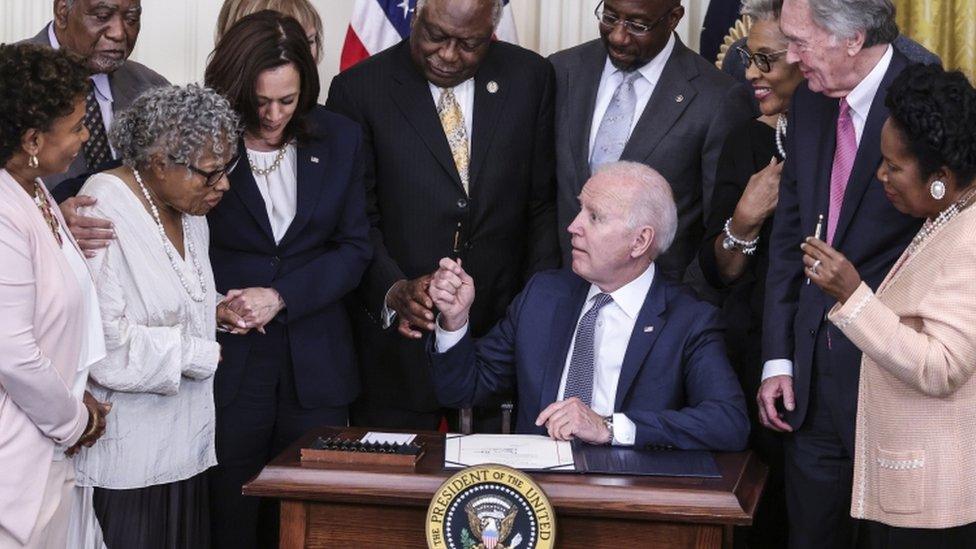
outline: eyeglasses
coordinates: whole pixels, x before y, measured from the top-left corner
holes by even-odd
[[[768,73],[771,69],[771,65],[785,54],[787,50],[781,50],[769,53],[756,52],[752,54],[748,49],[738,45],[736,48],[742,60],[745,69],[748,69],[751,63],[755,63],[758,70],[763,73]]]
[[[618,23],[622,23],[627,33],[633,36],[641,36],[645,35],[651,31],[669,16],[670,16],[674,9],[673,7],[660,17],[649,25],[635,22],[623,19],[616,15],[605,11],[602,0],[595,9],[594,14],[601,25],[611,28],[615,27]]]
[[[236,167],[240,159],[240,154],[235,154],[223,167],[210,171],[205,171],[189,163],[177,162],[177,159],[172,155],[169,157],[176,163],[184,166],[191,171],[205,178],[205,185],[208,187],[213,187],[227,174],[233,171]]]

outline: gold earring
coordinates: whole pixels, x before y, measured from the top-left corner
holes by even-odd
[[[39,162],[37,156],[33,154],[31,154],[29,158],[28,165],[29,168],[34,169],[38,168],[39,164]]]

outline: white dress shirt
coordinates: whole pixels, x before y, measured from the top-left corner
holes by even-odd
[[[624,413],[615,413],[614,407],[617,389],[623,361],[639,314],[654,279],[655,268],[653,262],[640,276],[610,294],[613,300],[598,311],[594,337],[594,378],[591,409],[601,416],[613,415],[613,445],[634,445],[637,427]],[[435,332],[435,346],[438,353],[446,352],[459,342],[469,329],[467,324],[455,332],[442,329],[438,321]],[[556,400],[563,401],[571,359],[575,344],[575,335],[567,353]],[[597,286],[592,284],[576,322],[577,329],[584,314],[592,308],[595,296],[603,291]]]
[[[103,125],[107,135],[114,120],[113,101],[114,103],[110,82],[108,74],[103,73],[99,73],[90,76],[95,88],[95,96],[100,108],[103,121]],[[48,36],[52,49],[56,50],[60,49],[60,44],[54,31],[53,22],[48,25]],[[113,158],[117,158],[116,153],[109,139],[109,145]]]
[[[192,246],[203,274],[203,302],[193,302],[166,254],[165,249],[155,221],[134,192],[119,178],[105,172],[90,177],[81,192],[97,199],[97,203],[82,213],[114,222],[116,241],[89,260],[95,279],[105,337],[107,356],[91,367],[89,389],[96,399],[113,403],[104,435],[98,443],[76,455],[77,485],[119,489],[132,489],[189,479],[216,464],[213,378],[220,356],[220,347],[216,341],[216,293],[209,255],[209,230],[205,216],[186,216],[185,261],[174,249],[175,263],[194,295],[201,293],[200,281],[188,249]]]
[[[631,122],[631,133],[637,125],[659,81],[665,66],[673,51],[675,44],[675,39],[673,33],[664,48],[649,62],[637,70],[643,76],[634,80],[634,89],[636,96],[635,112]],[[591,125],[589,142],[588,157],[592,157],[593,148],[601,123],[615,91],[623,81],[625,73],[614,67],[609,58],[605,63],[598,90]]]
[[[868,74],[848,95],[846,99],[850,109],[852,123],[854,127],[858,146],[860,146],[861,140],[870,110],[882,81],[890,65],[893,55],[892,45],[888,45],[886,50],[875,66]],[[762,374],[762,382],[771,377],[781,375],[793,376],[793,360],[785,358],[770,359],[764,363]],[[876,143],[871,146],[880,146]]]
[[[297,209],[297,149],[294,143],[286,145],[284,155],[278,168],[272,172],[262,176],[252,172],[259,191],[264,201],[275,241],[279,243],[294,219]],[[274,162],[279,152],[278,150],[265,152],[247,149],[246,153],[249,161],[253,166],[263,170],[268,169]]]

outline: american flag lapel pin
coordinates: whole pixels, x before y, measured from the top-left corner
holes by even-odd
[[[319,163],[319,158],[314,156],[311,156],[310,159],[311,162],[317,164]]]
[[[643,328],[643,332],[646,333],[652,333],[654,329],[654,327],[652,326],[646,326]]]

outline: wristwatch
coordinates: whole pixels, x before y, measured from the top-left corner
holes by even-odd
[[[613,415],[611,414],[602,418],[605,426],[608,430],[610,435],[609,441],[605,444],[612,445],[614,438]]]

